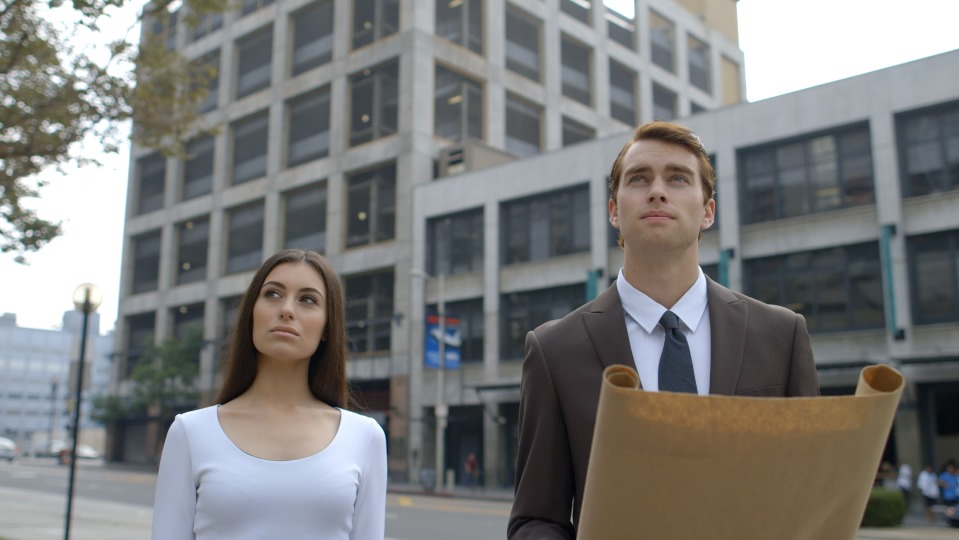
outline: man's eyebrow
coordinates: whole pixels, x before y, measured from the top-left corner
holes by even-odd
[[[666,170],[672,172],[680,172],[689,174],[693,174],[694,170],[684,165],[676,163],[667,163],[665,167]],[[640,164],[626,170],[623,174],[641,173],[651,171],[651,166],[644,164]]]

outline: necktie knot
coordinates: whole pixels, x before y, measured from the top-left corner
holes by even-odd
[[[679,321],[678,316],[674,313],[668,310],[661,316],[660,323],[664,329],[670,330],[679,328]]]

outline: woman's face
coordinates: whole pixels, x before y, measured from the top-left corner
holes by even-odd
[[[277,266],[268,274],[260,290],[252,311],[252,322],[253,342],[260,360],[295,361],[308,360],[318,347],[324,333],[328,318],[327,311],[327,292],[323,277],[308,263],[285,263]]]

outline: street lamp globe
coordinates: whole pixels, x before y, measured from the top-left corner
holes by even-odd
[[[101,291],[96,285],[89,283],[83,283],[75,289],[72,296],[72,300],[77,310],[86,313],[91,313],[96,311],[102,302],[103,298]]]

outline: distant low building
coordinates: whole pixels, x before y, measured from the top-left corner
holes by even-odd
[[[0,316],[0,434],[15,440],[26,453],[48,448],[51,440],[69,442],[72,422],[75,391],[75,379],[71,380],[78,358],[82,327],[82,313],[75,311],[64,312],[62,329],[37,329],[17,326],[16,314],[6,313]],[[80,429],[80,441],[99,450],[103,450],[103,427],[90,419],[92,396],[107,393],[113,356],[113,332],[103,335],[98,334],[100,314],[92,313],[88,322],[88,335]]]

